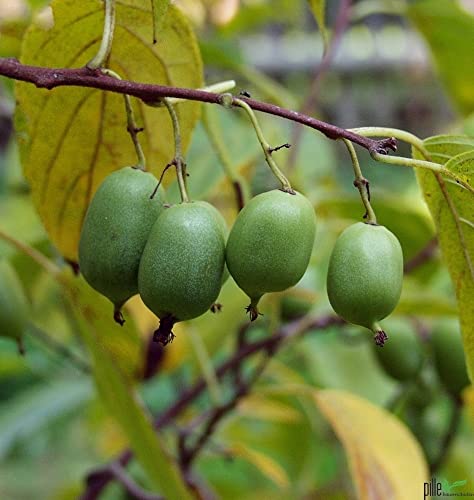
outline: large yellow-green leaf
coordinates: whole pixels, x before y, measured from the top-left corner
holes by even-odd
[[[403,500],[423,498],[423,483],[428,480],[428,469],[421,449],[418,443],[404,424],[388,412],[357,396],[343,391],[333,390],[323,390],[315,393],[314,397],[317,405],[332,427],[344,446],[359,500]]]
[[[60,88],[50,91],[37,89],[25,83],[18,83],[16,87],[17,105],[16,121],[24,171],[32,189],[33,200],[50,237],[66,258],[77,259],[77,244],[83,219],[91,198],[103,178],[112,171],[136,162],[134,150],[126,129],[126,119],[122,96],[90,89],[72,88]],[[113,46],[108,66],[125,78],[137,81],[187,87],[202,87],[202,63],[193,32],[182,14],[171,5],[167,11],[164,21],[159,24],[158,42],[154,45],[150,2],[146,0],[117,0],[117,21]],[[78,67],[87,63],[94,55],[100,43],[103,23],[103,2],[96,0],[54,0],[52,4],[54,15],[54,26],[48,30],[36,25],[30,26],[24,39],[21,59],[23,63],[51,67]],[[146,128],[140,136],[150,168],[157,174],[172,159],[174,152],[172,127],[166,109],[147,108],[143,103],[134,101],[138,125]],[[199,117],[199,103],[188,102],[177,105],[184,147],[189,144],[193,129]]]
[[[440,181],[430,172],[419,169],[417,176],[425,198],[437,228],[442,257],[449,270],[456,293],[468,369],[472,380],[474,373],[474,219],[474,196],[466,189],[448,180]],[[444,165],[448,169],[459,175],[467,183],[474,186],[474,138],[462,136],[439,136],[426,139],[424,145],[432,160]],[[420,154],[415,151],[414,156],[420,159]]]
[[[102,304],[91,304],[83,286],[71,277],[65,277],[66,293],[77,313],[78,324],[82,339],[91,354],[93,373],[97,389],[102,402],[110,414],[119,424],[130,443],[131,448],[147,475],[151,484],[168,499],[173,500],[191,499],[191,497],[184,483],[176,465],[171,459],[160,438],[155,432],[150,419],[141,400],[128,379],[110,354],[109,345],[103,341],[104,337],[103,324],[100,320]]]
[[[120,371],[123,377],[130,381],[139,378],[143,372],[142,343],[138,330],[132,318],[127,315],[125,324],[121,327],[113,321],[113,307],[110,301],[91,288],[82,277],[70,278],[70,290],[71,303],[74,314],[83,316],[90,323],[94,325],[96,332],[95,341]]]
[[[408,10],[408,14],[418,30],[423,34],[430,47],[440,75],[450,95],[462,113],[466,115],[474,111],[474,69],[473,58],[474,36],[474,16],[470,15],[467,10],[462,9],[459,2],[451,0],[424,0],[422,1],[412,2]]]

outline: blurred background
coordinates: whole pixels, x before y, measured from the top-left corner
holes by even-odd
[[[410,338],[422,366],[406,379],[390,370],[390,361],[380,360],[367,333],[351,325],[308,334],[283,350],[272,362],[253,394],[244,400],[218,430],[215,449],[202,454],[196,469],[221,498],[304,498],[343,499],[355,497],[343,449],[315,407],[301,395],[271,394],[272,385],[293,382],[311,387],[343,389],[363,397],[397,415],[412,430],[436,476],[449,481],[466,480],[474,492],[474,435],[472,431],[472,395],[469,388],[461,400],[465,370],[462,354],[451,362],[461,369],[460,384],[452,386],[444,377],[432,339],[437,330],[449,331],[460,345],[456,306],[451,282],[437,250],[433,225],[412,169],[376,164],[364,150],[359,153],[364,175],[370,180],[374,206],[380,223],[392,230],[401,241],[408,270],[399,307],[384,325],[389,332]],[[304,112],[344,128],[372,126],[402,128],[422,138],[443,133],[474,134],[474,84],[472,58],[474,30],[474,1],[440,1],[364,0],[326,2],[326,29],[319,29],[308,2],[300,0],[176,0],[198,33],[207,84],[234,78],[237,92],[247,92],[254,98]],[[0,257],[11,260],[32,304],[32,318],[25,337],[27,356],[19,357],[13,342],[0,338],[0,497],[9,500],[78,498],[86,473],[127,447],[127,440],[95,394],[86,353],[77,332],[77,325],[55,282],[16,250],[0,241]],[[270,144],[293,144],[274,155],[295,186],[312,200],[319,218],[318,235],[310,268],[295,290],[268,296],[262,306],[265,315],[250,331],[251,339],[262,338],[301,315],[323,315],[331,312],[324,289],[328,260],[337,235],[349,224],[362,218],[363,209],[354,186],[350,159],[343,145],[274,117],[260,116],[262,127]],[[155,359],[155,377],[140,381],[139,392],[154,415],[171,405],[177,393],[202,374],[206,364],[186,336],[199,334],[208,360],[218,363],[234,348],[236,332],[245,324],[245,298],[230,279],[222,291],[223,313],[215,316],[208,314],[181,327],[177,340]],[[13,131],[14,98],[12,82],[0,77],[0,228],[61,263],[61,257],[49,242],[31,202],[28,185],[23,178]],[[276,187],[246,117],[234,111],[211,109],[209,115],[221,133],[236,172],[248,181],[252,195]],[[192,198],[212,200],[231,224],[236,214],[234,194],[202,125],[198,123],[187,157]],[[23,32],[33,17],[49,15],[46,1],[0,0],[0,57],[19,57]],[[144,366],[149,336],[156,323],[134,299],[128,313],[135,318],[142,343],[131,354]],[[223,459],[218,447],[238,444],[247,450],[232,460]],[[111,499],[131,498],[114,484],[100,498]],[[184,420],[200,412],[210,400],[203,398],[190,409]],[[146,486],[144,474],[135,463],[130,469],[136,479]],[[411,156],[410,147],[401,143],[397,155]],[[329,56],[323,56],[325,36],[329,41]],[[176,186],[169,186],[169,197],[176,200]]]

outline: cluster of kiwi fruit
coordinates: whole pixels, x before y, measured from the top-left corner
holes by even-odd
[[[167,205],[162,190],[156,191],[157,180],[152,174],[133,167],[126,167],[109,174],[99,187],[90,204],[82,229],[79,248],[80,268],[87,282],[114,303],[114,319],[123,324],[121,308],[130,297],[139,292],[145,304],[161,319],[154,339],[166,345],[173,337],[172,328],[175,323],[200,316],[213,306],[229,273],[250,299],[248,311],[252,320],[258,317],[258,303],[265,293],[285,290],[296,284],[307,270],[314,243],[316,227],[315,211],[309,200],[299,193],[274,190],[255,196],[239,213],[230,233],[222,216],[211,204],[201,201]],[[392,312],[400,297],[403,275],[403,260],[401,247],[396,237],[383,226],[355,223],[343,231],[337,240],[331,256],[327,278],[328,297],[333,309],[348,322],[363,326],[375,332],[376,343],[382,346],[386,336],[378,322]],[[22,350],[22,337],[30,317],[28,300],[14,268],[7,260],[0,260],[0,335],[15,339]],[[432,339],[435,364],[440,378],[450,394],[458,394],[468,382],[459,330],[452,332],[453,328],[434,328]],[[389,375],[401,381],[416,378],[423,364],[419,339],[399,328],[386,348],[377,351],[379,360]],[[295,303],[288,306],[289,321],[304,314],[299,306],[295,317]]]
[[[313,206],[302,194],[274,190],[254,197],[239,214],[230,233],[222,216],[211,204],[201,201],[188,202],[171,205],[166,204],[163,192],[159,190],[155,197],[150,197],[158,181],[152,174],[132,167],[125,167],[107,176],[98,189],[89,206],[82,229],[79,248],[79,266],[88,284],[113,301],[115,321],[123,323],[121,308],[130,297],[139,293],[143,301],[161,320],[153,338],[165,345],[173,338],[172,328],[175,323],[198,317],[211,308],[230,272],[239,286],[250,298],[249,312],[252,320],[258,316],[258,302],[265,293],[287,289],[299,281],[309,264],[315,236],[316,222]]]
[[[229,273],[251,301],[247,309],[252,321],[259,316],[258,304],[264,293],[282,291],[296,284],[307,270],[315,240],[316,220],[313,206],[307,198],[295,191],[273,190],[257,195],[240,211],[229,233],[222,215],[209,203],[200,201],[180,203],[175,205],[166,205],[163,190],[153,197],[157,180],[152,174],[133,167],[125,167],[107,176],[98,189],[88,209],[82,229],[79,248],[80,269],[89,284],[112,301],[116,322],[123,323],[121,308],[130,297],[139,293],[143,301],[161,320],[153,339],[166,345],[173,338],[172,327],[177,322],[195,318],[206,312],[214,304]],[[393,310],[400,296],[403,274],[403,259],[400,244],[394,235],[382,226],[357,223],[346,229],[338,239],[332,254],[328,274],[328,295],[334,310],[346,320],[373,330],[378,344],[382,345],[386,337],[377,323]]]

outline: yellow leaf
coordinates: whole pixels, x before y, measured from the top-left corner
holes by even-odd
[[[418,443],[402,422],[386,411],[359,397],[343,391],[333,390],[322,390],[314,394],[315,401],[321,411],[331,425],[344,446],[348,459],[352,475],[360,500],[408,500],[422,498],[424,482],[428,480],[428,469],[421,449]]]
[[[257,451],[241,443],[235,443],[229,446],[229,451],[233,454],[242,458],[253,464],[260,472],[266,476],[278,486],[283,489],[289,487],[289,479],[284,469],[280,465],[267,455]]]
[[[134,148],[126,130],[123,96],[91,89],[62,87],[51,91],[36,88],[20,81],[16,85],[16,124],[24,173],[31,185],[33,201],[51,239],[66,258],[77,261],[77,245],[84,216],[92,196],[104,177],[116,169],[136,163]],[[108,66],[124,78],[141,82],[161,84],[183,87],[202,87],[202,63],[194,34],[184,16],[171,5],[161,25],[157,43],[152,45],[153,27],[150,2],[142,0],[121,0],[117,2],[116,31]],[[52,4],[55,24],[49,30],[34,24],[28,29],[23,41],[21,61],[26,64],[51,67],[79,67],[84,65],[95,55],[102,36],[103,18],[103,2],[96,0],[54,0]],[[138,123],[144,130],[140,137],[149,166],[158,174],[174,155],[173,131],[166,109],[148,107],[135,99],[133,103]],[[200,111],[200,103],[186,102],[177,105],[184,148],[188,145]]]

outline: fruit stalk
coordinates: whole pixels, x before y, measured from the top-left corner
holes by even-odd
[[[175,145],[175,157],[172,163],[176,168],[176,172],[181,198],[183,203],[190,202],[189,197],[187,192],[185,176],[186,176],[185,168],[185,164],[182,153],[182,143],[179,122],[177,114],[173,106],[166,97],[163,101],[169,113],[173,126]]]
[[[273,150],[266,140],[264,136],[255,114],[250,106],[245,102],[243,100],[234,98],[233,101],[233,105],[236,105],[244,109],[248,115],[254,128],[264,153],[266,161],[273,173],[282,185],[282,190],[291,194],[295,194],[294,190],[293,190],[289,181],[279,168],[273,158],[272,155]]]
[[[135,118],[130,96],[124,93],[124,100],[127,119],[127,130],[132,140],[137,156],[138,162],[135,167],[146,172],[146,159],[142,148],[138,138],[138,133],[144,130],[142,128],[138,127]],[[120,80],[122,79],[119,74],[114,71],[104,67],[101,72],[104,74]]]
[[[103,33],[101,44],[97,53],[92,60],[87,63],[86,67],[93,70],[102,67],[109,56],[111,50],[115,27],[115,0],[105,0],[105,15]]]
[[[351,142],[344,138],[343,141],[346,146],[351,157],[355,176],[354,185],[359,190],[360,196],[364,205],[366,212],[363,218],[366,220],[368,224],[376,225],[377,221],[375,213],[370,202],[370,198],[369,181],[363,176],[358,159],[355,149]]]

